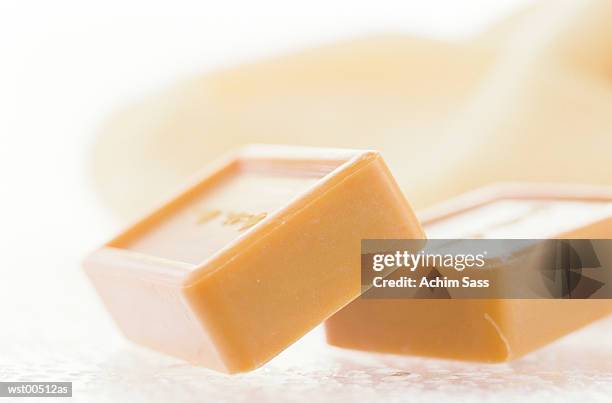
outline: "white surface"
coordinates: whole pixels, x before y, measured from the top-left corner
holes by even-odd
[[[0,286],[0,381],[74,381],[74,401],[90,402],[101,401],[255,401],[260,400],[333,401],[485,401],[517,396],[522,401],[609,401],[612,394],[612,320],[606,320],[514,363],[491,366],[349,352],[327,347],[318,329],[265,367],[253,373],[229,378],[134,346],[122,340],[81,271],[79,261],[88,251],[111,236],[120,226],[97,204],[87,177],[88,151],[96,124],[119,103],[181,75],[296,46],[357,34],[403,29],[440,36],[459,36],[472,32],[517,1],[428,2],[358,3],[303,2],[297,7],[284,2],[185,2],[163,6],[156,3],[99,2],[94,8],[85,2],[11,1],[0,3],[0,250],[2,254]]]

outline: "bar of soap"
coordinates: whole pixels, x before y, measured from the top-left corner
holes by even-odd
[[[487,362],[499,362],[515,359],[612,312],[612,300],[543,299],[365,299],[359,298],[325,322],[328,343],[340,347],[371,351]],[[612,189],[606,188],[566,186],[543,186],[512,184],[489,187],[470,193],[434,207],[419,215],[428,238],[610,238],[612,234]]]
[[[249,146],[217,164],[179,194],[130,227],[87,258],[84,266],[103,301],[124,334],[135,342],[215,370],[231,373],[252,370],[262,365],[360,294],[360,239],[365,238],[423,237],[422,229],[380,155],[373,151],[364,151],[274,146]]]

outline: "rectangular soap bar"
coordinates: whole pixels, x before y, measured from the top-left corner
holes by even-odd
[[[106,306],[125,335],[133,341],[212,369],[230,373],[252,370],[260,366],[359,295],[360,291],[360,238],[423,237],[422,229],[380,155],[373,151],[364,151],[274,146],[250,146],[221,161],[184,190],[89,256],[84,263],[85,269]]]
[[[489,362],[507,361],[521,356],[589,323],[612,313],[612,300],[538,299],[358,299],[326,321],[327,340],[331,344],[340,347],[371,351]],[[612,238],[612,188],[508,184],[484,188],[431,208],[419,215],[429,238]]]

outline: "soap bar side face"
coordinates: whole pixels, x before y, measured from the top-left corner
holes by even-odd
[[[505,361],[508,357],[507,344],[499,336],[496,320],[503,317],[503,306],[499,301],[479,300],[401,299],[394,300],[358,298],[325,322],[327,342],[332,345],[340,347],[366,351],[474,361],[495,362]]]
[[[176,277],[177,271],[181,271],[181,267],[173,267],[170,279],[164,276],[155,276],[148,272],[146,276],[137,275],[151,267],[139,267],[132,273],[129,264],[142,264],[137,258],[132,262],[126,261],[124,256],[118,256],[115,250],[100,250],[90,257],[86,263],[86,271],[102,301],[123,334],[127,339],[155,350],[165,352],[189,361],[205,359],[208,367],[220,371],[226,371],[225,366],[212,340],[200,321],[193,315],[192,310],[185,298]],[[192,268],[184,267],[182,273],[186,273]]]

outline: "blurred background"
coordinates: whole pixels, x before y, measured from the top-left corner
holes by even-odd
[[[2,251],[0,381],[73,381],[76,401],[192,401],[195,397],[239,401],[280,399],[290,393],[296,401],[333,396],[338,401],[400,399],[408,395],[424,399],[491,400],[503,394],[533,402],[551,395],[605,401],[612,395],[612,341],[598,336],[611,330],[609,319],[515,363],[492,366],[344,352],[325,346],[319,328],[256,373],[228,378],[134,346],[121,339],[79,267],[83,257],[211,159],[241,143],[262,142],[380,148],[411,202],[420,208],[475,187],[497,180],[561,181],[612,184],[610,161],[612,98],[609,86],[610,5],[607,1],[541,2],[518,0],[301,2],[103,1],[4,1],[0,5],[0,243]]]

